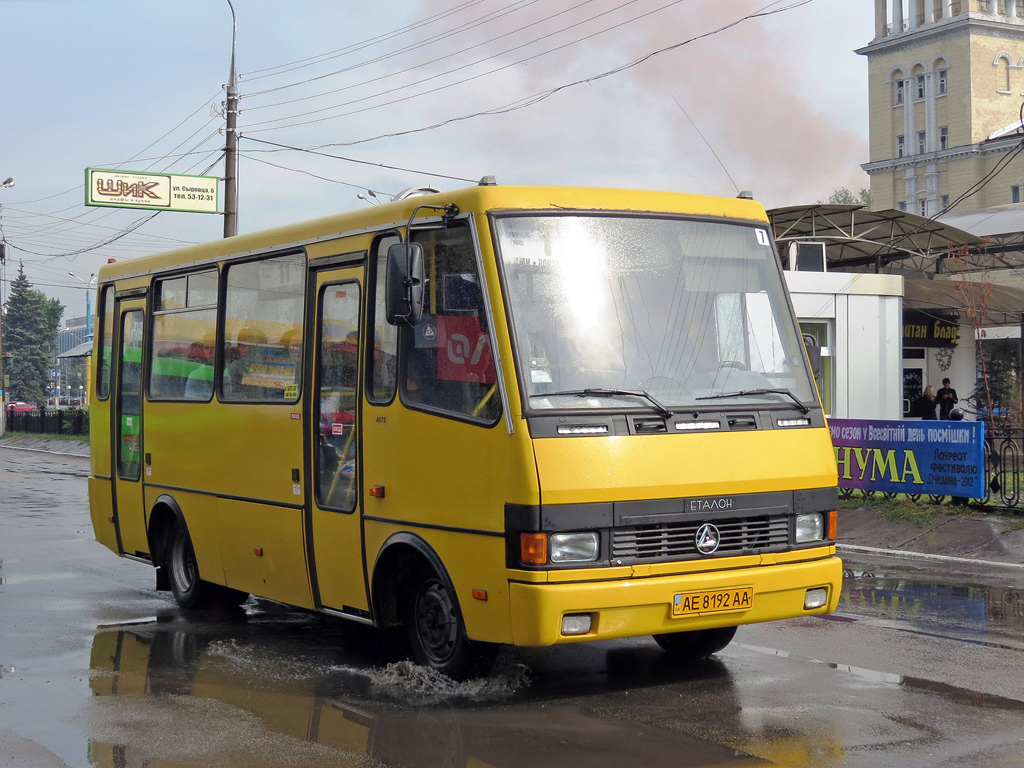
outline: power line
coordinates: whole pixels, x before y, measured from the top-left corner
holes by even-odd
[[[282,74],[316,64],[326,60],[344,55],[355,50],[360,50],[371,45],[427,26],[474,5],[479,4],[485,0],[471,0],[428,19],[417,21],[405,26],[363,41],[351,44],[340,49],[287,63],[253,71],[244,75],[244,79],[251,80],[257,80]],[[263,74],[274,70],[282,70],[272,74]]]
[[[249,133],[291,128],[357,114],[432,94],[481,79],[581,43],[681,3],[686,0],[673,0],[665,5],[632,18],[562,44],[472,76],[410,95],[401,97],[385,102],[323,118],[272,126],[279,123],[350,106],[409,89],[478,65],[514,51],[524,48],[605,15],[610,11],[509,49],[501,54],[495,54],[409,83],[335,105],[282,117],[251,123],[246,128]],[[629,0],[612,10],[617,10],[640,0]],[[338,90],[343,90],[376,81],[372,80]],[[396,74],[412,71],[415,67]],[[802,0],[801,5],[812,0]]]
[[[316,145],[314,149],[355,146],[360,144],[435,130],[456,122],[467,121],[480,117],[506,114],[535,105],[562,91],[615,75],[635,67],[655,57],[728,30],[744,22],[789,11],[808,4],[814,0],[796,0],[787,5],[775,8],[782,0],[776,0],[758,10],[715,29],[680,42],[651,52],[637,59],[601,73],[574,81],[518,99],[505,105],[445,119],[435,123],[401,131],[396,131],[345,142],[333,142]],[[387,103],[330,117],[294,124],[303,125],[334,119],[405,100],[400,99]],[[264,130],[276,130],[281,127],[295,127],[289,125]],[[433,92],[452,86],[448,85],[429,92]],[[250,141],[257,140],[248,135]]]
[[[302,148],[264,140],[246,137],[247,140],[281,148],[282,149],[301,152],[358,164],[382,168],[390,170],[397,170],[409,173],[431,177],[462,181],[475,184],[478,180],[424,171],[397,166],[334,155],[307,148]],[[363,185],[358,189],[367,189]]]
[[[354,188],[360,190],[365,190],[377,194],[381,194],[393,197],[392,193],[383,192],[380,190],[372,190],[364,185],[360,185],[327,177],[305,170],[282,165],[260,158],[248,153],[243,153],[248,159],[276,168],[309,176],[321,180]]]
[[[355,63],[347,67],[314,77],[247,95],[249,99],[348,73],[429,47],[435,43],[451,38],[534,4],[540,0],[531,0],[525,4],[500,13],[496,13],[433,37],[381,55]],[[576,5],[486,40],[408,67],[341,88],[275,103],[250,107],[249,110],[263,109],[326,96],[418,70],[498,41],[571,12],[596,0],[583,0]],[[464,66],[471,66],[506,54],[539,41],[541,37],[507,50],[496,53]],[[556,34],[583,23],[593,20],[595,16],[551,34]],[[640,0],[629,0],[623,5],[618,6],[605,13],[609,13]]]

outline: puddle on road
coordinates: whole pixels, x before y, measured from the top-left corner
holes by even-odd
[[[275,766],[374,765],[432,768],[507,768],[524,766],[618,768],[624,765],[770,767],[770,763],[709,739],[636,718],[635,711],[666,712],[662,696],[675,708],[686,705],[681,693],[662,688],[640,698],[636,689],[582,700],[570,699],[541,679],[539,700],[524,666],[511,659],[487,678],[458,683],[404,661],[376,668],[339,663],[338,632],[308,632],[319,622],[301,614],[298,621],[286,621],[287,632],[261,616],[216,625],[161,619],[152,624],[103,629],[94,635],[89,685],[94,697],[82,718],[90,738],[90,754],[96,767],[151,763],[231,766]],[[707,684],[725,713],[734,719],[739,709],[724,663],[712,661],[699,667],[711,674]],[[652,659],[666,658],[653,647],[633,652],[630,667],[653,673]],[[612,679],[626,670],[622,653],[601,673]],[[189,733],[188,740],[168,739],[169,733]],[[699,681],[694,696],[708,694]],[[692,671],[678,678],[694,680]]]
[[[948,637],[954,634],[981,642],[1011,641],[1007,647],[1024,651],[1019,639],[1024,635],[1024,590],[1012,586],[995,584],[943,583],[949,576],[942,580],[915,572],[902,573],[893,569],[857,567],[845,569],[843,588],[837,611],[841,614],[852,614],[909,623],[917,630]]]

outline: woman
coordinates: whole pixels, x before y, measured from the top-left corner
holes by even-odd
[[[936,408],[937,404],[933,386],[930,385],[925,387],[924,392],[915,404],[914,414],[925,420],[937,420]]]

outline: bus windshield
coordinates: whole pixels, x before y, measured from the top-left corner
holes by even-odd
[[[789,307],[767,228],[739,222],[663,217],[567,213],[544,215],[512,215],[495,218],[493,226],[502,264],[520,374],[529,410],[566,409],[642,408],[657,411],[779,405],[813,407],[816,401],[801,342]]]

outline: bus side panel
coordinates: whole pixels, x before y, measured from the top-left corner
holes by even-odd
[[[539,498],[535,465],[525,425],[521,421],[515,434],[509,436],[503,419],[494,427],[483,427],[406,409],[398,402],[386,408],[365,408],[363,487],[385,486],[384,498],[363,494],[366,556],[370,573],[389,534],[403,530],[417,534],[436,551],[454,584],[470,638],[507,643],[511,635],[508,611],[504,532],[505,503],[538,504]],[[487,590],[487,601],[474,600],[472,589]],[[491,532],[488,536],[467,532],[473,530]]]
[[[301,492],[302,479],[293,480],[293,470],[300,471],[303,464],[302,425],[298,418],[303,404],[225,404],[214,401],[210,403],[147,402],[145,430],[145,451],[150,457],[146,481],[164,486],[213,492],[226,496],[300,506],[304,498]]]
[[[698,434],[630,436],[626,438],[593,437],[537,439],[535,443],[544,504],[674,498],[779,491],[837,486],[837,470],[828,429],[800,429]]]
[[[215,401],[208,403],[148,402],[145,449],[150,458],[146,479],[151,485],[147,494],[150,506],[160,493],[169,493],[178,500],[186,519],[203,579],[295,605],[312,607],[303,528],[302,423],[297,417],[301,412],[302,404],[225,404]]]
[[[221,535],[221,548],[227,585],[253,594],[309,609],[314,608],[306,562],[303,532],[303,510],[219,498],[217,514]]]
[[[120,554],[113,517],[112,489],[110,479],[92,476],[88,480],[88,488],[90,515],[95,535],[97,541],[116,553]]]
[[[89,407],[89,418],[90,430],[89,439],[91,474],[95,477],[109,478],[112,474],[110,438],[110,399],[94,402]]]

